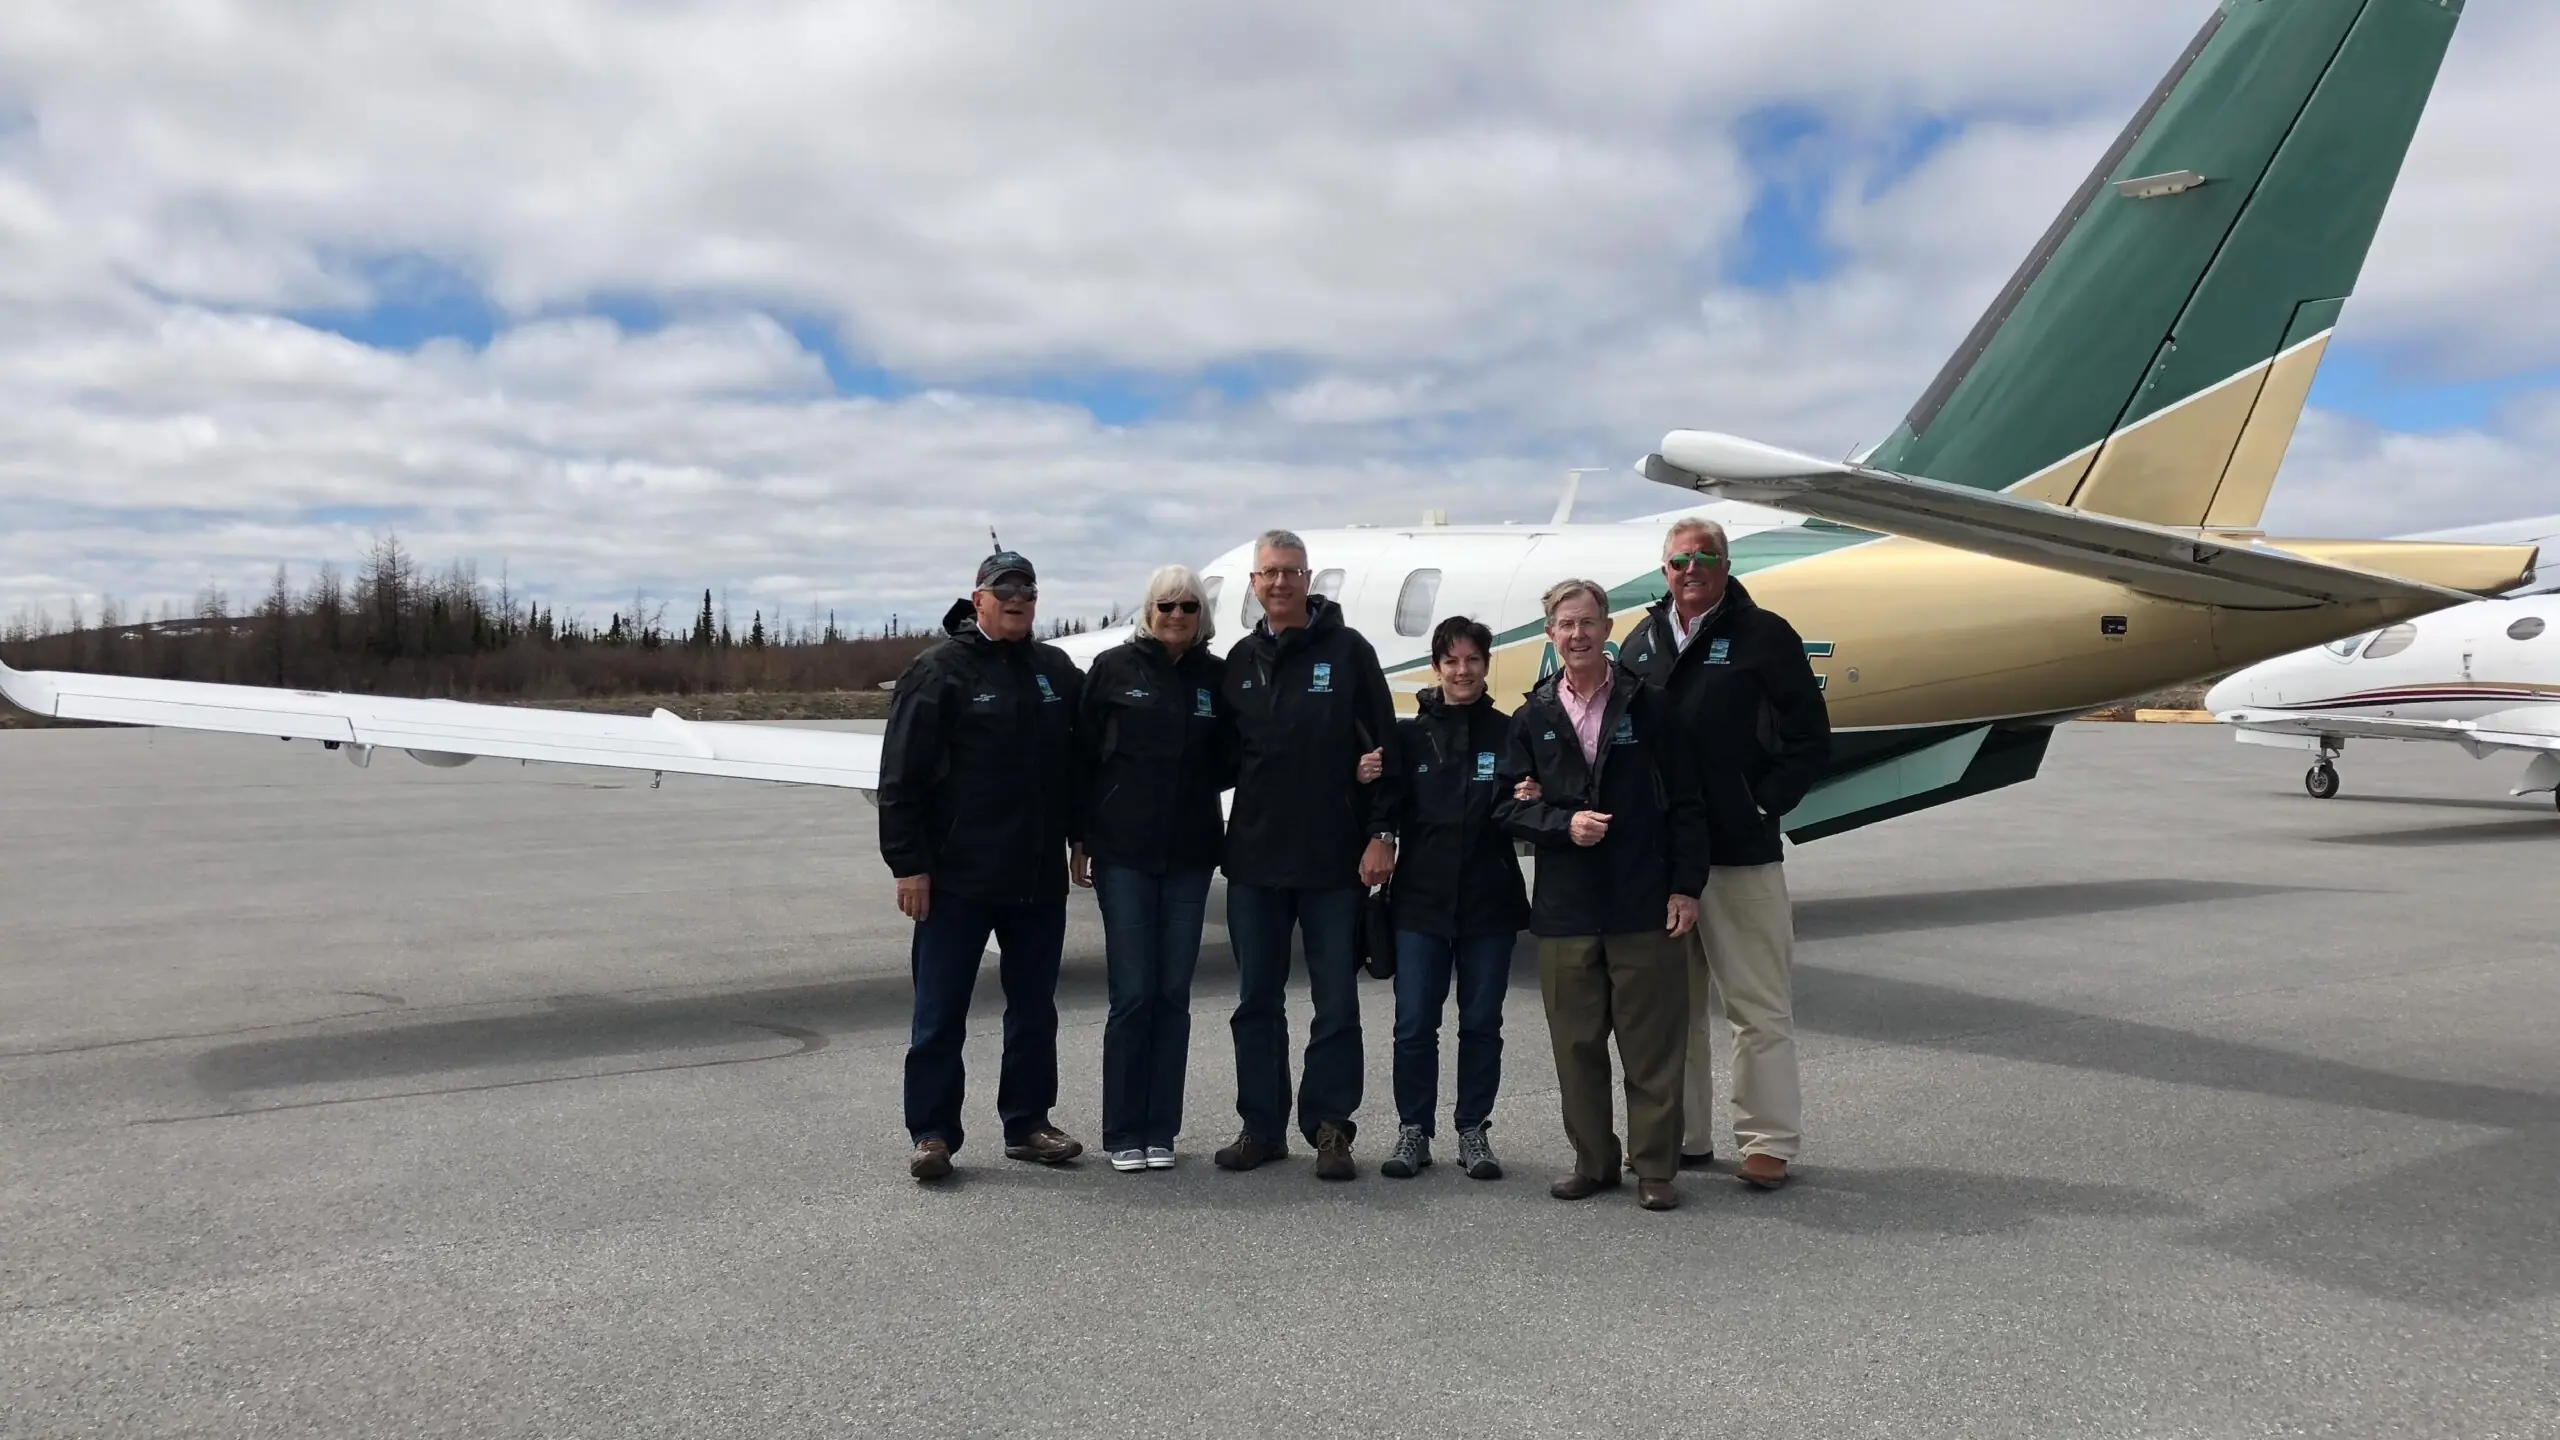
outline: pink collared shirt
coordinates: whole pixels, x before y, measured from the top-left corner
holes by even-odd
[[[1601,739],[1601,727],[1614,684],[1614,666],[1603,670],[1601,684],[1593,695],[1587,698],[1580,695],[1573,686],[1569,672],[1559,677],[1558,696],[1573,726],[1588,765],[1595,766]]]

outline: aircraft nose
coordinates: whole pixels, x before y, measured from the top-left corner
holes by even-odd
[[[2204,707],[2208,712],[2218,715],[2249,706],[2249,674],[2245,671],[2227,678],[2210,687],[2204,698]]]

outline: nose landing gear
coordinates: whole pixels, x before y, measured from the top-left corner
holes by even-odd
[[[2324,758],[2309,768],[2304,777],[2305,790],[2314,798],[2325,800],[2333,797],[2339,792],[2341,785],[2339,773],[2332,762]]]

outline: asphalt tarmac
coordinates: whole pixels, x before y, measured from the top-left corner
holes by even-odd
[[[1567,1162],[1529,949],[1520,954],[1495,1138],[1508,1178],[1379,1178],[1389,1121],[1387,987],[1364,981],[1370,1065],[1357,1183],[1316,1182],[1307,1155],[1247,1176],[1214,1171],[1206,1154],[1232,1135],[1231,962],[1216,929],[1202,966],[1182,1168],[1154,1175],[1009,1163],[995,1142],[993,966],[979,995],[968,1144],[953,1184],[908,1181],[897,1097],[908,999],[904,934],[861,799],[759,785],[483,764],[439,772],[387,754],[363,773],[306,745],[120,730],[0,734],[0,1433],[15,1435],[1960,1435],[1964,1436],[2560,1435],[2560,819],[2547,798],[2504,799],[2521,766],[2432,747],[2356,747],[2338,800],[2307,799],[2297,759],[2200,727],[2074,725],[2031,784],[1805,847],[1794,857],[1809,1143],[1796,1185],[1772,1196],[1693,1174],[1678,1212],[1642,1213],[1627,1191],[1568,1206],[1544,1193]],[[1062,988],[1063,1125],[1095,1140],[1103,985],[1097,922],[1078,904]]]

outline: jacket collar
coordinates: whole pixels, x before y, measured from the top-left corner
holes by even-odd
[[[1267,616],[1257,622],[1252,635],[1264,642],[1285,645],[1299,645],[1310,643],[1328,632],[1343,628],[1341,608],[1326,596],[1310,595],[1308,602],[1308,622],[1305,626],[1275,635],[1271,630]]]

